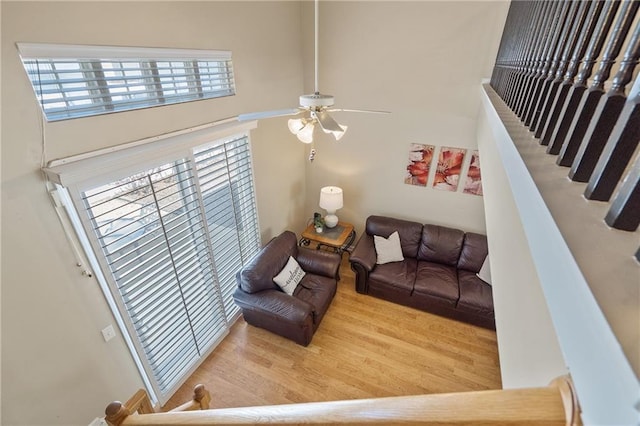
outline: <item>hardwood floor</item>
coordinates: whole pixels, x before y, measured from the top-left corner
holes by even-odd
[[[310,345],[304,347],[264,330],[249,325],[241,318],[233,326],[229,334],[162,409],[168,410],[191,399],[194,385],[202,382],[212,394],[211,408],[219,408],[323,401],[464,391],[501,388],[497,345],[495,332],[398,305],[354,292],[354,277],[345,254],[342,262],[337,294]]]

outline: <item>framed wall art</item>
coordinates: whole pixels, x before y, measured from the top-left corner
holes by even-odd
[[[466,178],[465,185],[463,191],[464,193],[483,196],[483,192],[481,174],[479,155],[479,150],[473,150],[472,155],[469,167]]]
[[[434,188],[442,190],[453,192],[457,191],[463,164],[466,152],[466,149],[447,147],[441,147],[439,153],[433,185]]]
[[[412,143],[409,150],[408,163],[406,167],[406,172],[404,182],[411,185],[424,186],[426,187],[430,169],[435,149],[435,146],[431,145],[419,144]]]

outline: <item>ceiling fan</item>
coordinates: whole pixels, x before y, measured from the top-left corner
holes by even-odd
[[[362,110],[354,109],[334,109],[334,96],[320,93],[318,81],[318,33],[319,11],[319,0],[315,0],[314,20],[315,78],[315,89],[313,94],[301,95],[299,99],[299,106],[295,108],[249,113],[238,115],[238,121],[245,121],[262,119],[283,116],[292,116],[304,114],[303,118],[289,119],[288,124],[289,129],[301,142],[309,144],[313,142],[313,135],[315,126],[317,123],[324,132],[332,134],[336,140],[340,140],[348,128],[336,122],[329,113],[341,111],[386,114],[390,112],[386,111]]]

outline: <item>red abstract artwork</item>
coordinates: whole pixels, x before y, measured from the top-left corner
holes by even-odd
[[[478,150],[473,151],[471,160],[463,192],[468,194],[479,195],[483,195],[482,183],[481,176],[479,154]]]
[[[435,148],[433,145],[415,144],[410,144],[409,161],[406,168],[407,172],[404,181],[407,184],[422,186],[426,186]]]
[[[454,192],[457,190],[460,178],[461,171],[464,159],[466,153],[466,149],[453,148],[449,147],[441,147],[438,159],[437,167],[433,184],[433,188]]]

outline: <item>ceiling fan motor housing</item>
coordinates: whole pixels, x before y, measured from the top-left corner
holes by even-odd
[[[327,95],[317,92],[313,94],[303,95],[299,97],[300,106],[306,108],[317,110],[321,109],[325,107],[329,107],[334,105],[334,97],[331,95]]]

